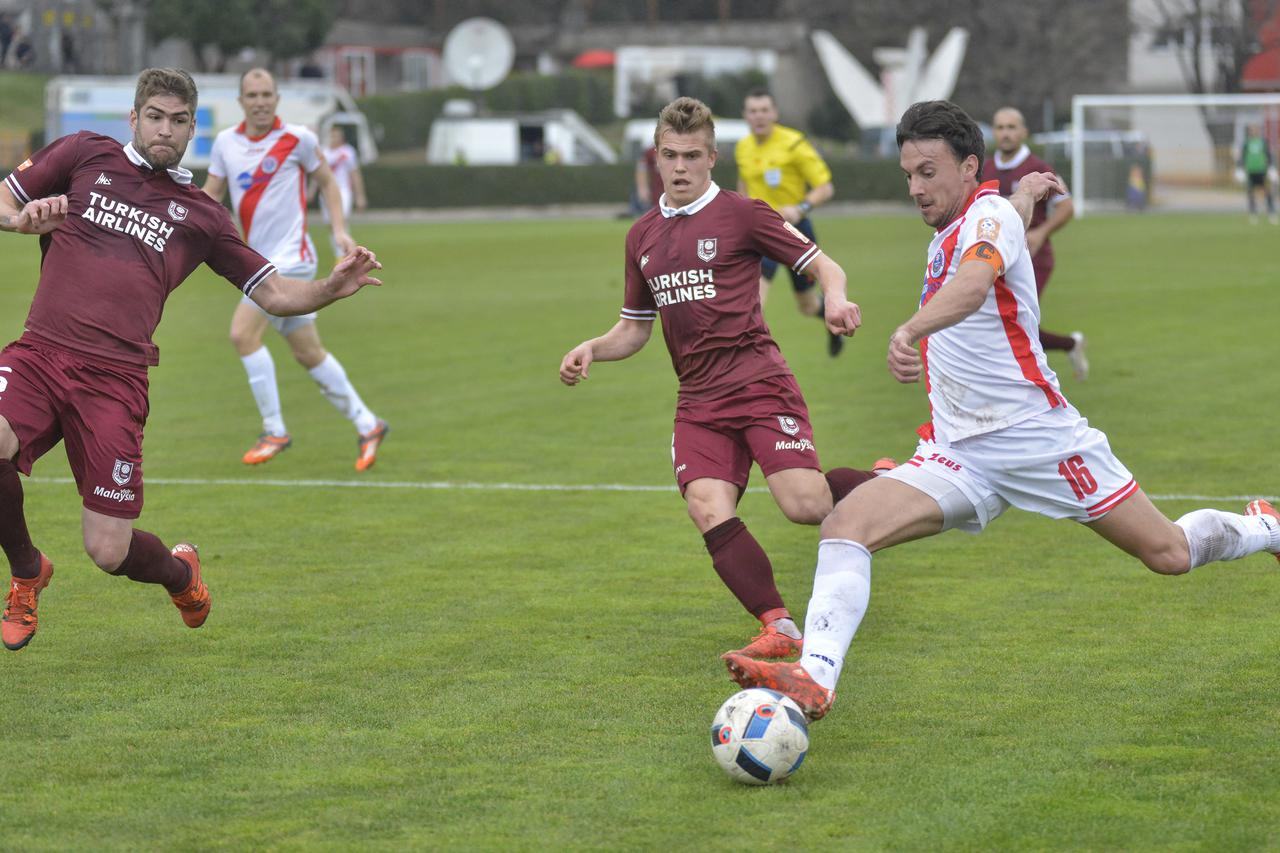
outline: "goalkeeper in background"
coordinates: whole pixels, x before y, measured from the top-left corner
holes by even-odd
[[[1258,220],[1256,201],[1256,191],[1261,190],[1265,198],[1269,221],[1273,224],[1280,224],[1280,220],[1276,213],[1274,194],[1268,182],[1268,178],[1275,180],[1276,172],[1268,142],[1261,134],[1257,126],[1247,128],[1238,163],[1237,178],[1242,178],[1245,185],[1248,208],[1251,222],[1256,224]]]

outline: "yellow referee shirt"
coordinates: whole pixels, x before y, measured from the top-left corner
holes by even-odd
[[[735,152],[739,179],[746,188],[748,196],[763,200],[776,210],[783,206],[800,204],[810,188],[830,182],[833,177],[827,165],[800,131],[776,123],[770,135],[762,144],[751,134],[737,141]]]

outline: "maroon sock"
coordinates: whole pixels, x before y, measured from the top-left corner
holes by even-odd
[[[720,524],[703,534],[716,571],[724,583],[737,598],[745,609],[757,618],[767,611],[785,606],[775,585],[771,563],[762,548],[737,516]]]
[[[189,585],[191,572],[187,564],[175,557],[157,536],[134,528],[129,549],[124,561],[110,574],[126,576],[137,582],[163,585],[171,594],[179,594]]]
[[[1039,334],[1040,341],[1043,349],[1047,351],[1054,350],[1071,351],[1075,346],[1075,340],[1071,337],[1048,332],[1041,329]]]
[[[40,566],[39,552],[32,543],[24,514],[24,493],[16,467],[11,460],[2,460],[0,464],[0,546],[9,560],[12,576],[28,579],[38,577]]]
[[[848,468],[835,468],[824,473],[832,495],[833,503],[837,503],[850,493],[859,485],[875,478],[875,474],[871,471],[866,471]]]

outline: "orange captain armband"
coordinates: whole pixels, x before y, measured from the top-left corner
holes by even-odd
[[[997,277],[1004,273],[1004,266],[1003,259],[998,250],[991,243],[981,242],[970,247],[961,258],[961,264],[973,260],[985,263],[992,267]]]

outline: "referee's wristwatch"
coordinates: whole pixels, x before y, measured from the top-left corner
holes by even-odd
[[[813,205],[807,199],[803,199],[797,206],[803,216],[807,216],[813,210]]]

